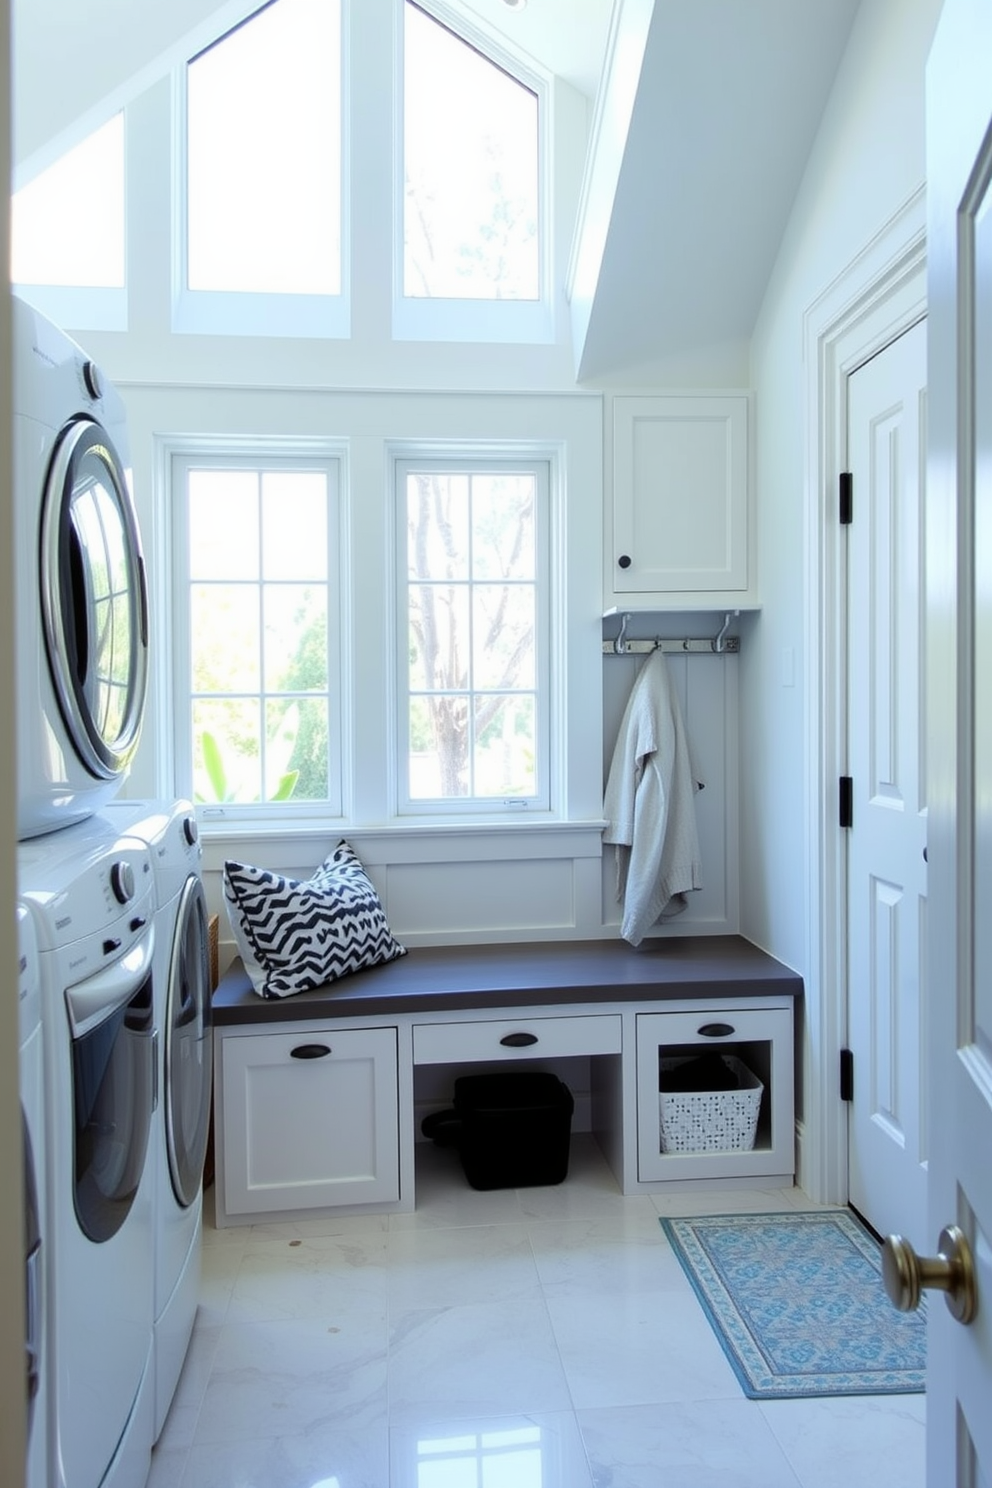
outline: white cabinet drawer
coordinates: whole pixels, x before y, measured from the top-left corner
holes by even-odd
[[[637,1014],[638,1041],[656,1039],[659,1045],[684,1045],[717,1046],[742,1040],[763,1039],[787,1035],[791,1027],[791,1009],[722,1007],[716,1011],[702,1003],[698,1012]]]
[[[619,1053],[621,1049],[621,1018],[619,1014],[530,1018],[523,1016],[507,1020],[476,1022],[463,1021],[417,1025],[413,1029],[414,1064],[429,1064]]]

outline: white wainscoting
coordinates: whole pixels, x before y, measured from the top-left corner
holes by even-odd
[[[342,837],[346,837],[362,860],[380,896],[393,933],[408,946],[514,940],[585,939],[614,936],[617,931],[601,924],[601,821],[578,824],[477,825],[458,829],[340,829],[318,832],[213,838],[205,845],[203,876],[209,910],[220,914],[220,964],[222,971],[236,953],[223,900],[222,873],[225,858],[234,858],[298,879],[306,879]]]

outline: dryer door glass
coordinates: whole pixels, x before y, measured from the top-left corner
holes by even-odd
[[[74,1206],[80,1226],[89,1239],[99,1243],[109,1240],[123,1226],[136,1196],[146,1157],[154,1099],[154,1033],[152,979],[149,973],[125,1001],[116,1001],[106,1013],[88,1016],[85,1031],[77,1032],[72,1042],[74,1130]]]
[[[45,493],[41,534],[41,599],[48,661],[61,711],[82,763],[97,778],[112,779],[125,769],[137,747],[146,694],[148,625],[144,567],[136,516],[121,463],[107,433],[91,420],[81,419],[67,426],[56,445]]]
[[[203,887],[198,877],[188,878],[181,895],[171,959],[166,1020],[164,1085],[166,1136],[172,1184],[177,1201],[186,1208],[195,1200],[201,1184],[209,1130],[212,1081],[212,1031],[207,916]]]

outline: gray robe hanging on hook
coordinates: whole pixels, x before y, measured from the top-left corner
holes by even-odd
[[[678,698],[662,651],[651,652],[635,680],[621,723],[605,793],[604,814],[608,822],[603,841],[617,845],[617,897],[623,904],[621,935],[636,947],[659,917],[672,917],[686,908],[685,893],[703,887],[694,801],[695,792],[703,786],[694,770]]]

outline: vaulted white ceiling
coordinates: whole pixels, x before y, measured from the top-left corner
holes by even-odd
[[[504,0],[448,0],[454,9],[594,98],[606,67],[596,109],[597,123],[574,254],[573,336],[578,380],[670,381],[673,375],[707,381],[741,364],[784,229],[860,0],[612,0],[529,0],[524,9],[510,9]],[[258,7],[254,0],[13,0],[13,111],[15,168],[44,164],[186,56]]]
[[[263,0],[13,0],[13,122],[15,163],[22,164],[52,156],[79,137],[78,122],[98,115],[97,123],[164,73],[182,56],[189,55],[259,8]],[[598,88],[614,0],[531,0],[521,9],[510,9],[504,0],[441,0],[452,13],[465,15],[477,27],[593,98]]]
[[[860,0],[622,0],[592,157],[586,205],[574,253],[573,334],[580,380],[599,380],[625,375],[639,382],[692,378],[711,383],[725,368],[736,383],[784,231]]]

